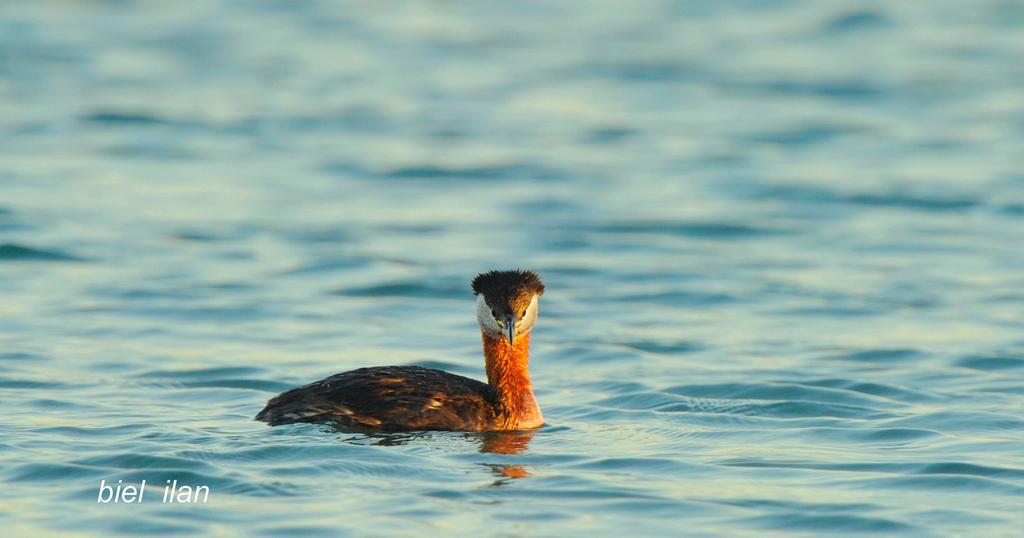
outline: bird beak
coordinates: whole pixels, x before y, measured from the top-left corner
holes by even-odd
[[[515,335],[516,331],[516,321],[512,318],[507,318],[504,323],[506,332],[506,336],[510,345],[514,344]]]

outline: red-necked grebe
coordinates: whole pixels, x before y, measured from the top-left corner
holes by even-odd
[[[544,285],[534,271],[492,271],[478,275],[472,282],[472,289],[477,298],[477,317],[482,333],[487,383],[439,370],[415,366],[390,366],[362,368],[337,374],[311,384],[285,392],[270,400],[256,418],[274,425],[302,422],[333,423],[346,427],[390,431],[428,430],[476,431],[532,429],[543,425],[544,420],[534,395],[528,371],[530,333],[537,318],[539,297],[544,291]]]

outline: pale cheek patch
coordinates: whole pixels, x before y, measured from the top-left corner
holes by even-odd
[[[517,332],[519,334],[524,334],[530,331],[535,323],[538,315],[539,303],[539,296],[534,295],[529,305],[525,314],[519,324]]]
[[[479,295],[477,298],[477,318],[483,332],[488,335],[494,337],[503,337],[503,332],[498,325],[491,312],[490,308],[486,303],[483,296]]]

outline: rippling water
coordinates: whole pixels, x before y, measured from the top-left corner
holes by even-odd
[[[1024,7],[1015,2],[812,2],[808,1],[475,3],[192,2],[5,2],[0,11],[0,506],[6,535],[188,533],[259,535],[791,535],[804,532],[1011,536],[1021,531],[1024,485]],[[548,425],[535,433],[360,435],[312,425],[269,428],[251,418],[276,392],[343,370],[378,364],[422,364],[483,377],[469,278],[492,267],[535,267],[549,285],[534,338],[533,376]],[[97,505],[100,480],[137,483],[209,485],[206,505],[137,504]]]

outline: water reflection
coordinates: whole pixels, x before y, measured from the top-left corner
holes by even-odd
[[[503,455],[520,455],[527,451],[536,431],[532,431],[507,431],[456,433],[454,435],[462,435],[466,441],[479,443],[478,452]],[[344,442],[353,444],[391,447],[407,445],[419,439],[436,440],[436,435],[453,435],[449,432],[424,431],[426,432],[403,432],[383,433],[363,432],[353,437],[341,438]],[[510,483],[512,479],[518,479],[533,476],[524,464],[480,463],[500,479],[494,482],[490,486],[501,486]],[[355,433],[348,429],[332,426],[335,432]]]
[[[494,475],[500,478],[491,484],[492,487],[503,486],[511,483],[511,479],[517,479],[530,477],[534,475],[527,470],[524,465],[512,464],[485,464],[491,471]]]
[[[525,452],[536,433],[536,430],[527,430],[525,431],[501,431],[483,432],[479,434],[481,441],[480,452],[500,454],[520,454]]]
[[[383,446],[405,446],[418,439],[433,438],[439,435],[443,436],[450,435],[461,436],[469,442],[479,442],[479,452],[484,453],[489,453],[511,455],[521,454],[525,452],[537,431],[502,431],[480,432],[450,432],[428,431],[396,432],[381,432],[367,431],[331,424],[326,426],[332,431],[345,434],[356,434],[352,437],[342,438],[345,442],[362,445]]]
[[[514,455],[525,453],[537,430],[521,431],[485,432],[480,434],[481,443],[480,448],[480,453],[488,453]],[[532,476],[523,464],[485,464],[498,479],[492,483],[492,487],[507,485],[514,479],[524,478]]]
[[[381,446],[402,446],[410,444],[412,441],[429,436],[431,432],[396,432],[380,433],[364,432],[344,427],[336,426],[330,426],[336,431],[347,433],[360,433],[355,437],[345,438],[344,441],[349,443],[362,445]]]

